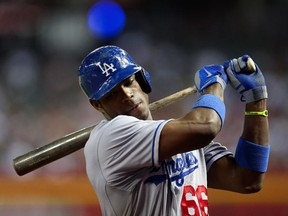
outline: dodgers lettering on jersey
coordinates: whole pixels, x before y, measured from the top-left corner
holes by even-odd
[[[192,152],[191,152],[184,154],[180,154],[181,156],[180,158],[176,158],[176,161],[172,160],[171,160],[166,163],[167,165],[168,174],[169,174],[171,182],[175,182],[178,187],[182,186],[184,184],[184,180],[185,176],[187,176],[198,168],[198,161],[196,157],[194,156]]]
[[[165,162],[165,166],[167,167],[168,174],[160,176],[158,175],[149,177],[145,182],[149,182],[153,183],[157,185],[166,180],[167,180],[168,176],[169,176],[171,182],[175,182],[177,186],[181,187],[184,183],[184,178],[191,173],[196,169],[198,168],[198,161],[196,157],[194,156],[192,152],[190,152],[186,154],[180,154],[181,156],[174,161],[173,159],[170,160]]]

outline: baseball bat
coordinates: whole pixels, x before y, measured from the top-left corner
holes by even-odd
[[[91,131],[97,124],[81,129],[65,136],[41,147],[35,149],[29,152],[19,156],[13,159],[13,163],[16,173],[20,176],[24,175],[50,163],[70,154],[84,147],[89,137]],[[192,86],[175,93],[171,95],[149,104],[149,108],[152,112],[160,109],[186,97],[197,92],[196,87]]]
[[[13,165],[16,172],[20,177],[41,167],[59,159],[72,153],[84,147],[89,137],[91,130],[98,124],[85,128],[81,129],[65,136],[50,143],[24,154],[17,157],[13,159]],[[149,108],[151,111],[155,111],[171,104],[188,96],[197,92],[196,87],[192,86],[175,93],[171,95],[149,104]],[[247,66],[245,71],[251,73],[256,71],[256,67],[255,64],[251,58],[248,58],[247,62]]]

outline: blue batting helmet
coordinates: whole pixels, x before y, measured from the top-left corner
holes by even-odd
[[[87,55],[82,62],[79,68],[78,74],[79,78],[79,83],[82,89],[89,99],[98,100],[102,98],[106,94],[110,91],[118,84],[127,78],[134,74],[135,74],[136,79],[144,92],[149,93],[151,92],[151,82],[149,73],[143,68],[135,63],[135,62],[128,53],[124,50],[120,48],[115,46],[110,45],[108,46],[104,46],[96,49]]]

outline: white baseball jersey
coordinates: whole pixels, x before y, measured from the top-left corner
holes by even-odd
[[[197,215],[201,216],[208,215],[207,171],[214,161],[225,155],[232,153],[218,143],[213,142],[205,148],[185,153],[178,154],[167,160],[159,163],[159,139],[162,128],[169,121],[157,120],[140,120],[130,116],[119,116],[109,121],[103,119],[92,131],[89,139],[84,148],[87,175],[96,193],[104,216],[124,216],[128,215],[143,216],[164,216]]]

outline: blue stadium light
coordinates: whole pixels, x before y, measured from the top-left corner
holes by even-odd
[[[88,25],[92,32],[97,36],[103,39],[112,39],[119,35],[122,31],[125,25],[126,17],[124,11],[120,5],[113,1],[109,0],[101,0],[93,5],[90,9],[88,13]]]

